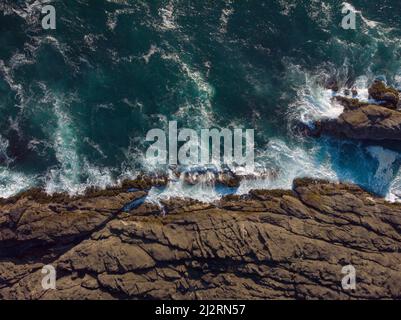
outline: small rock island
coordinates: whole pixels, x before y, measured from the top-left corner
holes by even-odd
[[[382,141],[387,140],[401,140],[401,105],[400,94],[396,89],[386,86],[382,81],[376,80],[369,89],[369,102],[363,102],[358,99],[336,95],[333,99],[341,104],[344,108],[343,113],[336,119],[327,119],[316,122],[314,135],[325,134],[340,137],[362,140]]]

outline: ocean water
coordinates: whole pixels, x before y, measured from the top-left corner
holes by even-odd
[[[82,193],[89,186],[105,187],[134,176],[139,172],[168,170],[147,162],[144,157],[148,144],[144,141],[147,131],[154,128],[167,128],[169,121],[178,121],[179,127],[196,128],[221,127],[255,128],[256,171],[276,172],[271,176],[243,181],[235,193],[245,193],[254,188],[291,188],[293,178],[306,176],[356,183],[395,202],[401,198],[401,146],[394,143],[376,144],[326,138],[307,138],[298,134],[294,127],[297,122],[309,123],[316,119],[337,117],[342,111],[341,106],[331,103],[332,92],[323,87],[325,80],[336,76],[341,87],[354,84],[358,89],[360,99],[367,99],[367,87],[375,77],[381,76],[391,85],[401,90],[401,2],[397,0],[368,1],[260,0],[185,1],[181,0],[64,0],[44,1],[0,0],[0,197],[7,197],[34,186],[43,186],[47,192]],[[179,177],[164,190],[152,190],[151,199],[182,195],[204,200],[215,200],[226,192],[209,183],[187,187]],[[42,30],[40,5],[48,2],[55,6],[57,13],[57,30]],[[341,29],[343,5],[356,13],[357,30]]]

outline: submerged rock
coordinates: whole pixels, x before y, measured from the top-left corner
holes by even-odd
[[[337,80],[335,78],[331,78],[326,81],[325,86],[326,89],[330,89],[334,92],[338,92],[339,90],[339,86]]]
[[[182,173],[184,182],[190,185],[195,185],[201,183],[201,184],[212,185],[219,184],[223,185],[227,187],[232,187],[234,188],[240,185],[241,178],[231,171],[229,170],[222,171],[212,170],[200,170],[196,171],[190,171]]]
[[[98,196],[60,202],[56,200],[42,204],[25,195],[13,202],[0,204],[0,299],[290,299],[346,299],[401,298],[401,205],[388,203],[351,184],[338,184],[308,179],[295,180],[293,190],[256,190],[245,196],[228,196],[215,203],[204,204],[194,200],[174,199],[164,202],[168,214],[164,217],[156,206],[145,203],[127,212],[121,210],[125,204],[142,198],[145,191]],[[342,268],[350,264],[356,268],[357,276],[357,290],[341,290]],[[57,290],[44,290],[41,285],[43,277],[42,266],[51,264],[57,270]]]
[[[333,99],[338,102],[343,106],[345,111],[354,110],[364,106],[368,105],[368,103],[359,101],[359,99],[354,98],[350,98],[339,96],[335,96]]]

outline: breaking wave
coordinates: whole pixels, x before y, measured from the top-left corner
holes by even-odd
[[[280,0],[251,2],[231,1],[205,3],[174,0],[151,1],[101,0],[104,5],[58,0],[56,4],[63,16],[55,33],[44,32],[38,25],[38,11],[43,1],[4,1],[0,5],[14,36],[3,32],[0,38],[4,45],[0,51],[0,197],[7,197],[39,184],[48,192],[83,193],[88,186],[105,187],[119,183],[123,178],[132,178],[140,172],[164,172],[171,176],[171,183],[164,189],[152,189],[148,201],[157,201],[176,196],[213,201],[228,193],[243,194],[254,188],[291,188],[294,177],[307,177],[354,182],[395,202],[401,194],[400,148],[324,138],[314,139],[299,136],[293,129],[295,124],[301,122],[308,125],[318,119],[338,117],[344,109],[332,100],[333,92],[324,87],[328,79],[337,79],[340,95],[346,88],[355,87],[361,100],[368,101],[367,89],[372,80],[379,76],[394,87],[401,88],[401,76],[399,18],[392,16],[397,3],[381,7],[381,17],[373,4],[359,5],[359,1],[286,1]],[[166,129],[169,121],[177,121],[179,126],[199,130],[203,128],[254,128],[257,148],[255,170],[248,171],[240,167],[213,167],[218,171],[229,169],[244,178],[238,188],[225,188],[208,180],[188,186],[183,175],[173,175],[169,166],[162,167],[143,158],[148,145],[143,141],[148,130],[155,128]],[[359,27],[354,31],[346,31],[340,28],[343,6],[357,15]],[[181,172],[205,171],[211,168],[184,168]]]

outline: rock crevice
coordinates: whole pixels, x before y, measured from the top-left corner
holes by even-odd
[[[127,212],[121,210],[126,204],[144,196],[146,191],[123,192],[78,199],[38,203],[34,198],[22,197],[12,203],[2,204],[0,214],[0,299],[274,299],[300,299],[401,298],[401,205],[388,203],[351,184],[338,184],[307,179],[297,179],[292,191],[253,191],[245,196],[228,196],[215,203],[204,204],[191,200],[173,199],[164,203],[167,215],[163,216],[161,210],[145,202]],[[352,264],[357,272],[357,290],[346,291],[341,288],[342,267]],[[42,290],[42,266],[52,264],[57,269],[57,290]]]

